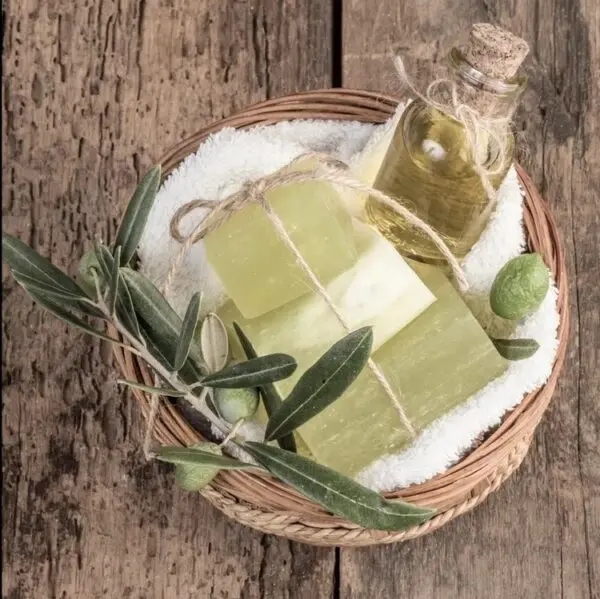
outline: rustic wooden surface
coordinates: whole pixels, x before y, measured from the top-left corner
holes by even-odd
[[[598,599],[600,595],[600,298],[598,256],[600,245],[600,11],[595,0],[427,0],[416,2],[345,0],[154,0],[6,0],[4,6],[3,173],[3,228],[23,238],[59,264],[69,268],[95,236],[110,237],[137,178],[161,153],[192,130],[255,101],[302,89],[339,85],[398,90],[387,56],[391,49],[402,53],[419,82],[434,76],[445,49],[476,20],[488,20],[508,27],[531,41],[530,86],[517,120],[528,150],[523,160],[554,209],[565,239],[572,281],[573,334],[567,363],[558,392],[521,470],[489,502],[433,535],[404,545],[358,550],[315,549],[257,533],[229,521],[196,497],[175,489],[169,467],[144,463],[139,450],[141,423],[135,404],[108,383],[114,376],[99,345],[40,313],[4,273],[3,381],[3,597],[18,599],[121,597],[134,599],[243,598],[531,598]]]

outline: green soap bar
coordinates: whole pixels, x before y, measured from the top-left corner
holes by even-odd
[[[461,404],[506,370],[507,363],[499,354],[458,293],[440,270],[435,267],[411,262],[411,266],[438,300],[377,350],[373,356],[400,398],[405,411],[416,430],[420,431],[455,407]],[[353,477],[379,457],[402,450],[413,440],[403,425],[395,408],[370,370],[366,368],[345,394],[320,414],[301,427],[298,432],[318,461],[340,472]],[[320,330],[320,323],[315,323],[313,330],[307,332],[310,343],[305,343],[305,337],[299,332],[292,347],[288,336],[286,346],[280,343],[281,338],[265,317],[247,321],[241,320],[240,324],[255,345],[259,353],[284,351],[296,357],[300,366],[294,376],[277,385],[284,398],[298,378],[331,344],[331,340],[315,334]],[[220,313],[227,324],[240,317],[229,306]]]
[[[373,357],[400,398],[405,412],[417,431],[421,431],[454,408],[463,403],[506,370],[508,363],[499,354],[484,331],[447,278],[436,267],[415,263],[410,264],[438,299],[434,304],[375,353]],[[399,452],[412,441],[391,402],[370,371],[365,370],[346,394],[320,415],[301,429],[301,434],[319,461],[352,476],[383,455]]]
[[[372,228],[364,223],[355,222],[356,246],[360,253],[356,263],[330,282],[325,288],[352,331],[364,326],[372,326],[374,335],[373,349],[379,348],[435,301],[435,297],[390,243]],[[347,333],[323,298],[314,291],[258,318],[247,321],[251,330],[246,333],[262,347],[275,346],[293,349],[295,359],[309,365],[319,357],[318,349],[325,351]],[[221,310],[220,314],[225,323],[241,316],[233,303],[229,302]]]
[[[223,284],[227,294],[245,318],[256,318],[311,291],[312,287],[289,248],[281,241],[263,209],[256,205],[251,205],[234,214],[227,222],[205,238],[205,246],[209,262]],[[352,265],[357,257],[351,219],[334,187],[325,182],[306,182],[293,184],[268,192],[266,196],[268,202],[281,219],[289,236],[320,281],[325,283]],[[293,170],[310,170],[316,166],[315,160],[306,160]]]

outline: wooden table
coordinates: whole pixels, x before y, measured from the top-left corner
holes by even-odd
[[[257,533],[227,520],[198,497],[176,489],[170,467],[145,463],[139,450],[142,425],[135,402],[114,388],[115,371],[98,343],[74,332],[36,308],[4,273],[3,418],[4,591],[6,599],[83,598],[340,598],[591,599],[600,597],[600,266],[600,11],[597,0],[163,0],[11,0],[5,3],[3,125],[4,227],[70,270],[94,237],[111,238],[135,181],[168,148],[197,128],[262,99],[300,90],[341,85],[398,91],[388,52],[402,52],[410,72],[423,84],[436,74],[448,46],[464,36],[471,22],[484,20],[500,24],[529,39],[533,51],[526,67],[531,81],[515,124],[522,133],[522,159],[555,211],[566,245],[570,273],[573,332],[566,367],[555,398],[521,470],[485,504],[431,536],[407,544],[360,550],[315,549]]]

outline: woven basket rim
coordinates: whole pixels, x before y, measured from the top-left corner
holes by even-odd
[[[328,513],[283,483],[268,475],[243,471],[224,471],[201,493],[214,505],[229,516],[253,528],[311,544],[357,546],[395,542],[427,534],[478,504],[501,485],[518,466],[526,454],[533,434],[550,400],[565,357],[569,325],[566,266],[563,247],[552,214],[524,169],[517,164],[516,169],[525,193],[524,221],[528,236],[529,248],[540,253],[552,271],[558,290],[557,304],[560,316],[558,350],[549,380],[538,390],[527,395],[515,409],[506,414],[501,424],[476,447],[448,470],[423,483],[383,494],[389,497],[438,508],[438,514],[430,521],[405,531],[389,532],[365,529]],[[293,118],[331,120],[356,120],[372,123],[382,123],[393,113],[399,99],[378,92],[348,89],[324,89],[294,94],[262,102],[202,129],[177,144],[160,160],[165,177],[210,134],[224,127],[244,128],[273,123]],[[199,441],[200,437],[174,406],[163,401],[156,424],[155,437],[162,444],[189,445]],[[152,385],[152,379],[148,367],[116,346],[114,352],[121,369],[127,377]],[[135,390],[144,416],[148,415],[150,398],[141,391]]]

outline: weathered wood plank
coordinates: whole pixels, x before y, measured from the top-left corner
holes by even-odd
[[[330,5],[317,0],[257,1],[181,0],[87,0],[83,2],[24,0],[5,2],[3,123],[4,229],[19,235],[59,264],[70,269],[94,237],[110,238],[137,179],[165,150],[194,129],[268,96],[330,84]],[[3,383],[3,456],[4,590],[11,599],[74,597],[184,598],[191,597],[304,597],[315,587],[329,595],[333,584],[334,551],[306,549],[276,538],[268,538],[225,519],[198,497],[175,489],[170,468],[144,463],[139,447],[142,424],[136,405],[107,382],[116,376],[95,342],[79,335],[34,308],[4,272]]]
[[[434,535],[404,546],[341,553],[341,597],[447,597],[466,598],[542,597],[595,598],[600,596],[600,456],[599,368],[600,324],[598,289],[600,234],[600,143],[598,139],[600,89],[597,82],[600,59],[600,12],[594,0],[513,1],[437,0],[410,3],[382,0],[374,6],[355,0],[344,3],[344,86],[399,91],[388,55],[391,50],[402,53],[415,80],[422,85],[441,73],[444,54],[456,40],[463,40],[471,22],[489,21],[505,26],[529,40],[533,49],[527,68],[531,83],[515,122],[524,142],[522,159],[554,209],[566,243],[571,281],[571,300],[574,328],[567,364],[555,398],[537,434],[533,447],[522,469],[483,506]]]

